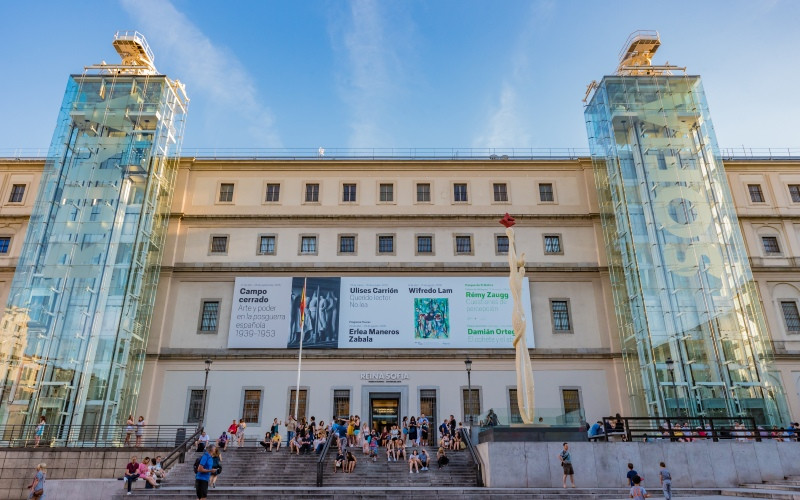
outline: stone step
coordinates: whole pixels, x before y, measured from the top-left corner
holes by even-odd
[[[774,489],[741,488],[721,488],[721,494],[727,496],[758,499],[756,498],[761,498],[779,500],[800,500],[800,494]]]
[[[766,489],[786,491],[792,491],[800,494],[800,486],[793,484],[788,484],[784,482],[773,482],[771,483],[749,483],[740,485],[742,488],[757,489]]]

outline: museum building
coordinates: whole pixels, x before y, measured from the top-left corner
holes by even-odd
[[[187,101],[182,85],[152,70],[108,69],[108,65],[71,78],[48,158],[0,158],[0,300],[8,304],[0,326],[0,424],[33,423],[43,414],[51,424],[121,423],[132,413],[154,424],[205,424],[217,435],[234,419],[244,418],[253,437],[293,413],[322,420],[355,413],[374,425],[388,425],[412,414],[479,422],[491,407],[506,422],[519,422],[508,278],[509,239],[499,221],[506,212],[516,217],[516,249],[526,260],[527,342],[533,364],[537,416],[547,423],[571,423],[611,415],[751,415],[764,424],[780,424],[800,414],[800,158],[796,151],[722,151],[717,147],[698,77],[625,73],[603,78],[586,109],[591,151],[484,151],[400,150],[363,154],[334,150],[259,156],[180,155],[180,140]],[[121,56],[127,43],[149,50],[139,34],[118,34]],[[301,340],[300,392],[296,393]]]

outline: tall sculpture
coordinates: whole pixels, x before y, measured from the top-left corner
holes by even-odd
[[[515,335],[513,343],[516,354],[515,362],[517,377],[517,391],[518,405],[521,417],[524,423],[529,424],[534,422],[534,383],[532,371],[532,366],[525,337],[526,329],[526,319],[522,303],[522,286],[525,274],[525,253],[517,257],[515,245],[514,229],[515,219],[507,213],[499,222],[506,227],[506,234],[508,238],[508,258],[510,269],[509,283],[514,304],[512,314],[512,325]]]

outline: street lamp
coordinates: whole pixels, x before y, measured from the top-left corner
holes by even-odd
[[[198,429],[202,427],[204,423],[206,410],[206,404],[207,386],[210,369],[211,365],[214,362],[210,359],[205,359],[205,377],[203,391],[201,410],[201,415],[198,424]]]
[[[671,384],[673,388],[673,393],[675,400],[676,412],[679,408],[677,393],[677,389],[675,385],[674,374],[674,362],[670,356],[664,361],[670,374]]]
[[[474,422],[474,418],[472,412],[472,402],[471,379],[471,372],[472,360],[468,357],[464,362],[468,377],[468,402],[469,420],[470,428],[472,428]]]

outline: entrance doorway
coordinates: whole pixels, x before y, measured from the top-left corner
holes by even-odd
[[[400,394],[394,393],[370,394],[370,412],[371,428],[382,432],[384,425],[390,430],[392,425],[399,425],[399,416]]]

